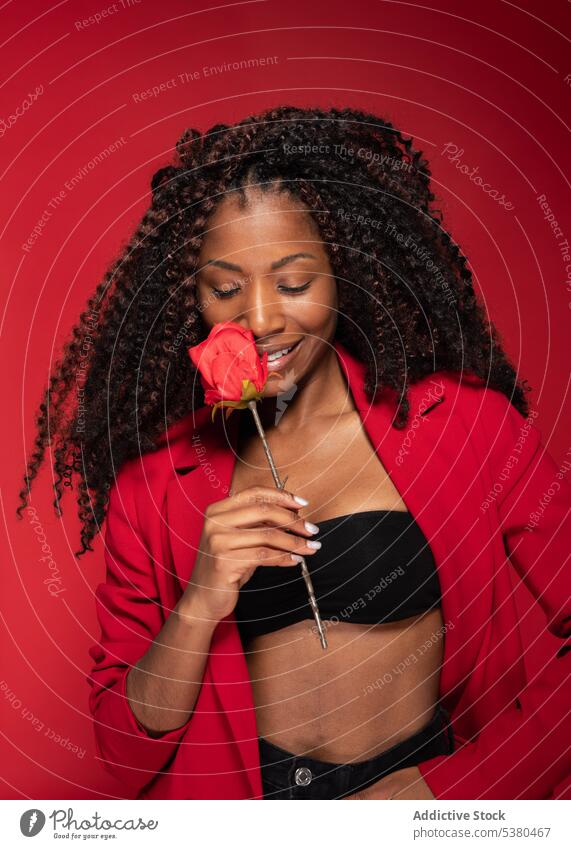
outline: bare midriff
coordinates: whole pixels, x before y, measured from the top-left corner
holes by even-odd
[[[439,678],[443,656],[442,617],[439,609],[407,619],[379,625],[357,624],[334,620],[324,622],[329,648],[322,649],[313,618],[302,620],[279,630],[254,637],[244,647],[253,692],[258,735],[290,752],[336,763],[367,760],[407,738],[427,724],[434,713],[439,693]],[[310,459],[300,457],[300,438],[280,439],[272,450],[282,478],[288,474],[286,489],[307,498],[310,503],[298,513],[318,525],[321,520],[366,510],[408,510],[363,430],[357,411],[339,417],[327,440],[322,440],[323,424],[318,422],[304,430],[303,446]],[[253,437],[240,446],[232,480],[231,494],[257,484],[269,486],[273,483],[259,439]]]

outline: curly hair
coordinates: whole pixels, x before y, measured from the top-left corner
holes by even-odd
[[[204,133],[188,128],[176,144],[176,160],[153,175],[151,203],[137,228],[92,295],[52,373],[37,414],[35,444],[27,464],[17,512],[21,515],[49,445],[52,449],[56,514],[60,515],[63,491],[75,483],[81,530],[81,554],[87,552],[104,519],[115,473],[127,459],[157,449],[157,438],[175,422],[205,403],[187,349],[207,336],[196,301],[195,284],[200,249],[212,211],[231,190],[244,202],[244,187],[256,183],[262,191],[285,191],[304,203],[319,228],[337,282],[339,302],[336,337],[366,364],[365,390],[369,398],[388,386],[399,397],[394,427],[405,427],[409,412],[408,385],[440,369],[472,373],[506,395],[522,414],[528,414],[525,392],[474,292],[466,258],[442,226],[442,213],[433,207],[428,160],[388,121],[360,110],[278,107],[248,117],[234,125],[217,124]]]

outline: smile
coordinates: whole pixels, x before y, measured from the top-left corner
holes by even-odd
[[[300,340],[291,346],[283,348],[268,355],[268,370],[276,370],[281,367],[292,358],[300,344],[301,340]]]

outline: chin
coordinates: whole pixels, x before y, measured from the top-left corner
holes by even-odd
[[[266,385],[261,398],[277,397],[278,395],[282,395],[295,388],[297,384],[297,379],[288,373],[282,378],[271,378]]]

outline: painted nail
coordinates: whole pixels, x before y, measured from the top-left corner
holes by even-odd
[[[309,521],[305,521],[304,524],[306,530],[311,533],[314,534],[319,532],[319,527]]]
[[[302,557],[296,554],[291,554],[291,558],[293,562],[297,563],[301,563],[303,559]]]
[[[307,543],[306,541],[306,546],[312,549],[317,549],[321,548],[322,544],[320,541],[308,541]]]
[[[310,502],[300,496],[294,495],[294,500],[299,504],[303,506],[307,506]]]

